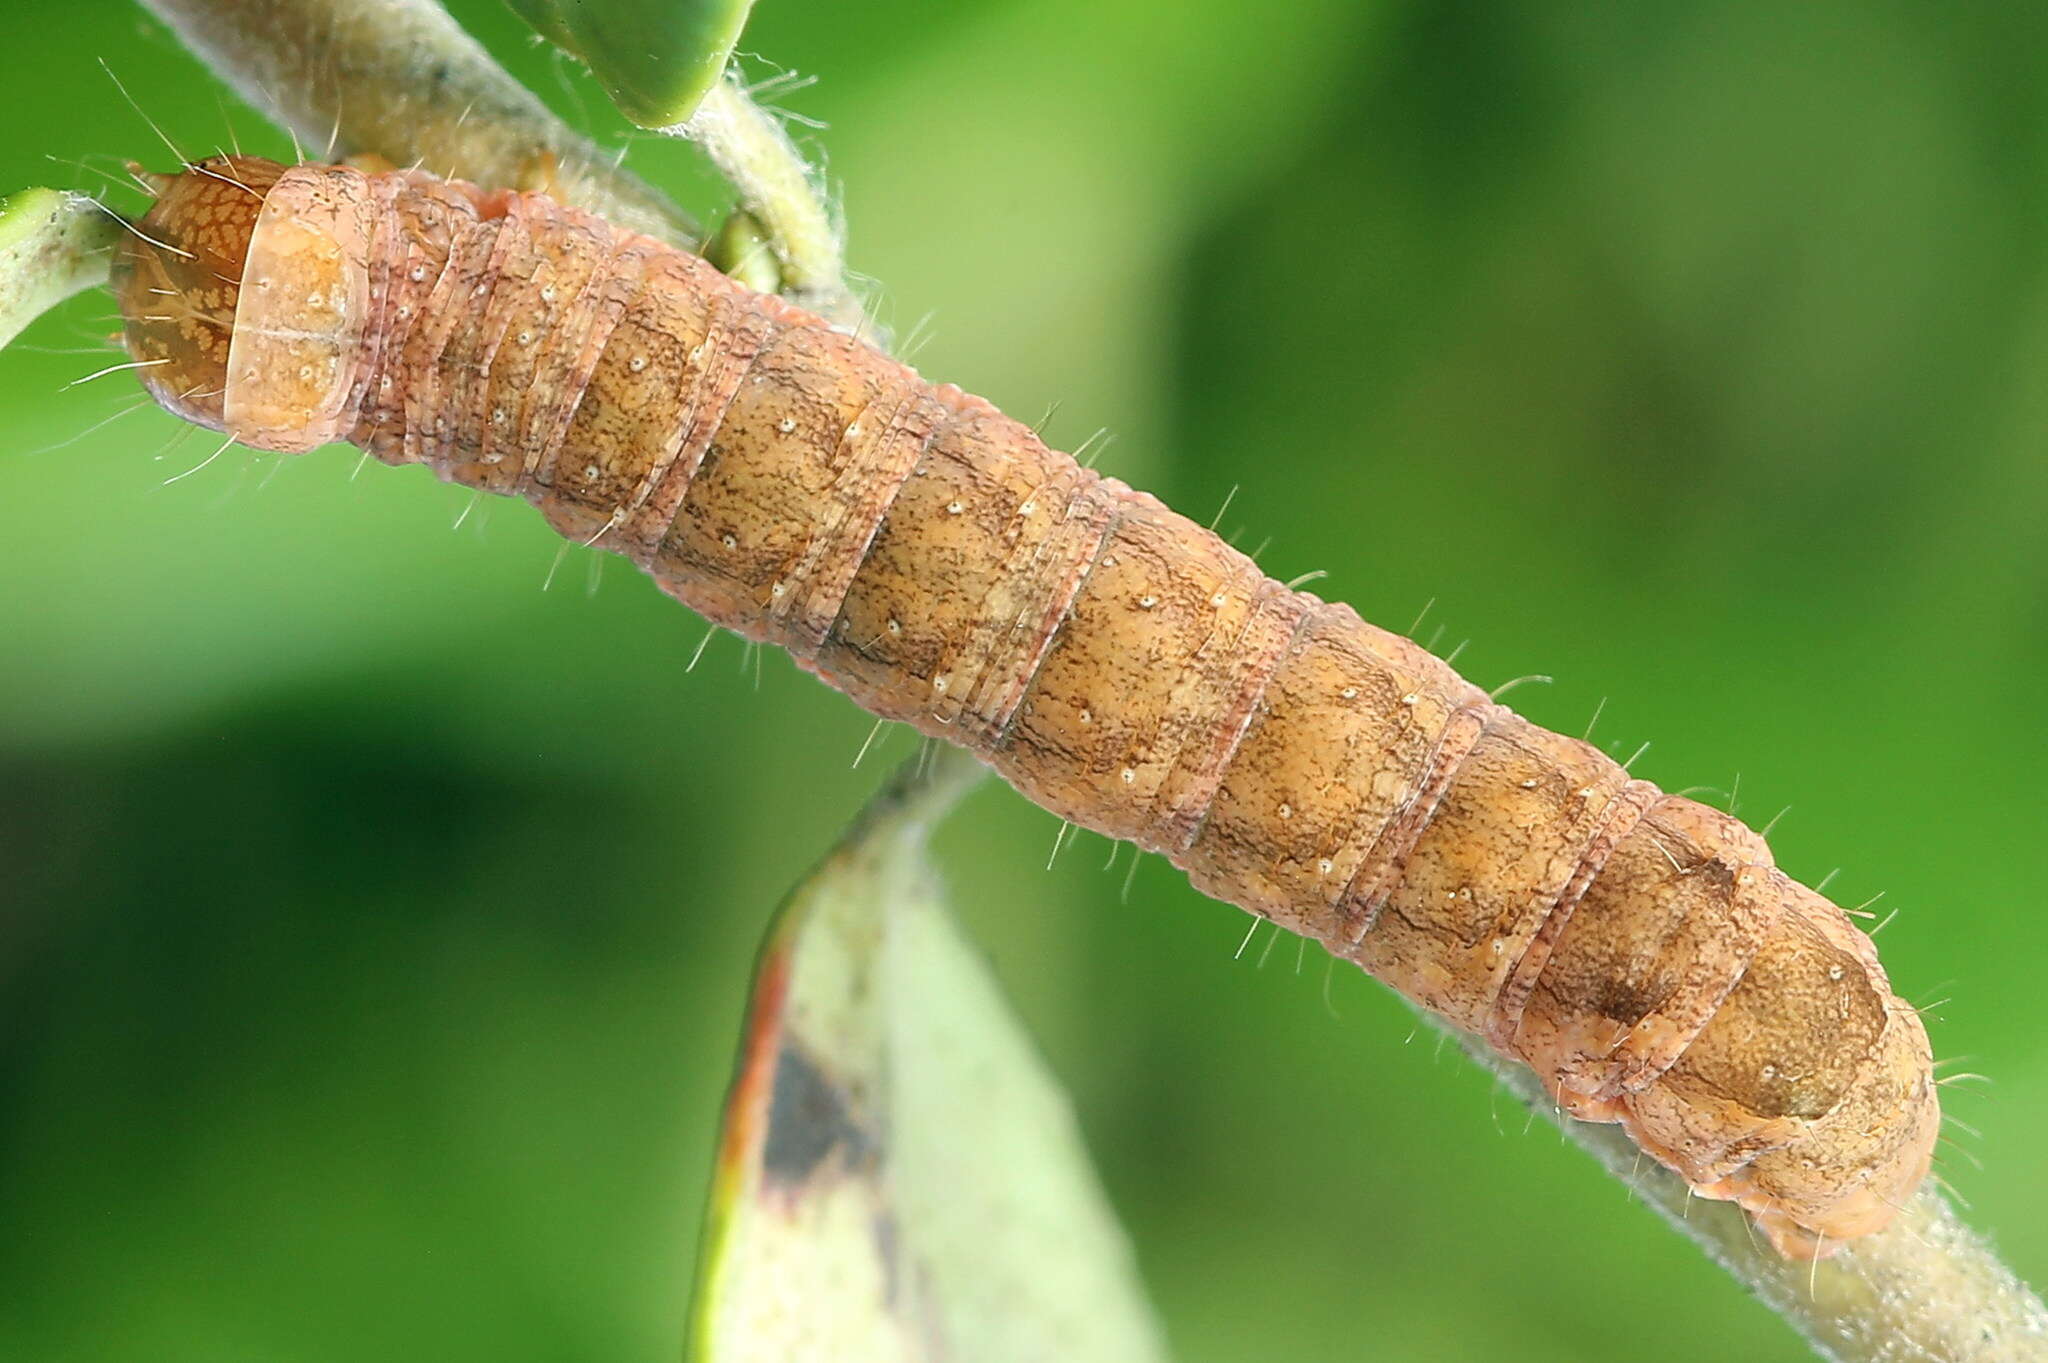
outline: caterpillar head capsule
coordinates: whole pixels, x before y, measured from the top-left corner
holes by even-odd
[[[138,374],[157,402],[178,416],[211,429],[225,430],[223,413],[229,353],[247,249],[266,193],[283,171],[276,163],[247,157],[222,157],[194,164],[175,176],[148,176],[159,197],[123,242],[114,262],[113,285],[125,322],[125,342],[131,358],[144,363]]]
[[[260,158],[233,156],[198,162],[163,180],[159,196],[120,250],[114,278],[132,358],[149,363],[141,372],[154,397],[172,412],[257,448],[299,453],[347,434],[357,401],[356,362],[370,309],[367,230],[359,197],[334,191],[352,175],[291,176],[286,167]]]

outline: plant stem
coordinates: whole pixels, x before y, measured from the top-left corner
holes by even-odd
[[[88,197],[49,189],[30,189],[0,198],[0,346],[5,346],[41,313],[81,291],[106,282],[111,251],[124,229],[120,219]]]
[[[625,226],[687,247],[696,245],[698,226],[666,197],[618,167],[603,152],[562,123],[431,0],[142,0],[216,73],[320,154],[365,153],[494,186],[542,191]]]
[[[785,297],[834,323],[850,329],[864,326],[864,309],[846,286],[842,228],[816,186],[814,174],[779,122],[756,104],[731,71],[708,92],[691,119],[661,131],[696,141],[738,192],[743,207],[763,226],[781,264]]]
[[[1847,1244],[1832,1257],[1811,1264],[1784,1259],[1753,1234],[1743,1213],[1734,1204],[1695,1198],[1681,1178],[1648,1160],[1617,1126],[1563,1118],[1530,1069],[1503,1059],[1475,1037],[1452,1031],[1469,1054],[1528,1106],[1554,1120],[1563,1132],[1802,1334],[1822,1357],[1844,1363],[1905,1363],[1909,1360],[1940,1360],[1944,1363],[2039,1363],[2048,1357],[2048,1313],[2039,1297],[2014,1275],[1982,1237],[1968,1228],[1929,1181],[1885,1229]]]

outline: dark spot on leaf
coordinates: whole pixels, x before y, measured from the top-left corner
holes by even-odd
[[[778,1053],[767,1136],[763,1156],[763,1173],[766,1180],[791,1184],[804,1182],[835,1149],[843,1149],[849,1165],[869,1151],[869,1137],[855,1121],[838,1087],[798,1048],[786,1043]]]

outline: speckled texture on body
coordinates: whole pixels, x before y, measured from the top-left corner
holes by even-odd
[[[1762,837],[1732,817],[1635,780],[1598,750],[1519,719],[1414,643],[1268,578],[1244,555],[1144,494],[1086,469],[980,399],[937,384],[816,318],[733,283],[697,257],[538,197],[394,173],[225,159],[174,178],[125,248],[122,285],[130,348],[166,406],[259,448],[295,451],[347,439],[389,464],[426,463],[447,480],[530,500],[564,537],[626,554],[678,600],[744,637],[776,644],[871,712],[971,749],[1033,801],[1075,823],[1167,855],[1203,890],[1308,936],[1534,1069],[1561,1107],[1584,1120],[1613,1121],[1705,1196],[1738,1200],[1786,1255],[1812,1256],[1882,1226],[1926,1172],[1939,1121],[1927,1041],[1917,1013],[1893,994],[1869,941],[1836,906],[1777,871]]]

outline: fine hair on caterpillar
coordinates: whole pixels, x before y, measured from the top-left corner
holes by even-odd
[[[256,448],[294,453],[344,439],[389,464],[425,463],[446,480],[530,500],[565,538],[627,555],[672,596],[751,641],[775,644],[872,713],[965,747],[1058,817],[1168,856],[1201,890],[1303,934],[1533,1069],[1565,1112],[1616,1123],[1703,1196],[1737,1200],[1782,1253],[1810,1258],[1882,1226],[1926,1173],[1939,1119],[1926,1035],[1914,1010],[1894,995],[1869,940],[1834,904],[1776,869],[1764,838],[1728,814],[1661,791],[1586,743],[1529,724],[1416,644],[1267,576],[1213,532],[1044,445],[1030,428],[772,297],[745,290],[693,255],[543,198],[396,172],[223,157],[167,179],[116,265],[128,347],[143,384],[177,414]]]

